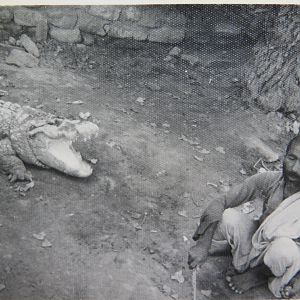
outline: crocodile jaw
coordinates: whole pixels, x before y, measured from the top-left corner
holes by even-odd
[[[55,139],[47,141],[48,143],[46,151],[42,151],[37,157],[40,162],[47,166],[58,170],[66,174],[77,177],[87,177],[91,175],[93,170],[89,164],[83,160],[81,154],[74,149],[72,145],[72,141],[63,139]]]
[[[48,167],[53,168],[71,176],[80,177],[89,177],[92,173],[92,168],[87,162],[82,159],[81,153],[75,150],[72,144],[73,141],[80,141],[85,143],[91,140],[92,138],[97,136],[99,130],[98,126],[90,122],[76,122],[66,121],[59,126],[51,125],[42,126],[32,130],[29,133],[29,141],[32,151],[39,162]]]

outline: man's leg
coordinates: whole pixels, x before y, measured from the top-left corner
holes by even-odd
[[[252,247],[252,236],[259,226],[257,221],[252,220],[248,215],[241,212],[233,208],[231,208],[224,211],[222,220],[219,225],[219,228],[217,229],[213,239],[210,254],[219,253],[221,250],[225,250],[226,246],[230,246],[233,258],[232,264],[233,268],[227,272],[226,280],[227,280],[231,289],[236,293],[240,294],[250,289],[267,283],[268,278],[270,274],[268,267],[262,265],[244,272],[248,267],[248,257]],[[245,273],[235,275],[234,270]]]
[[[233,208],[229,208],[224,211],[222,219],[216,232],[213,239],[210,254],[214,254],[226,249],[226,246],[230,246],[233,258],[233,262],[232,263],[236,270],[240,272],[244,271],[248,266],[248,256],[252,247],[252,237],[254,233],[258,227],[258,222],[253,220],[247,215]]]
[[[285,294],[285,293],[289,289],[291,294],[292,292],[287,286],[291,288],[295,287],[299,287],[299,282],[295,282],[291,281],[300,269],[300,248],[293,240],[288,238],[282,237],[274,240],[269,247],[264,257],[264,262],[270,269],[275,277],[270,278],[269,283],[269,288],[273,294],[277,297],[289,297],[289,293]],[[299,292],[297,291],[293,291],[294,293]],[[297,279],[299,280],[299,278],[294,278]]]

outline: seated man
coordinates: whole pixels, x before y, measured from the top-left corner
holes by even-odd
[[[225,276],[230,288],[236,293],[240,294],[256,286],[267,283],[270,290],[276,297],[291,298],[300,290],[300,252],[300,134],[290,141],[285,154],[282,171],[268,172],[257,174],[246,179],[245,182],[233,188],[225,195],[211,202],[202,215],[197,229],[193,237],[196,243],[189,251],[188,263],[191,269],[202,265],[210,254],[217,251],[220,245],[230,246],[233,259],[232,263],[235,273]],[[253,220],[247,215],[234,208],[241,204],[258,198],[263,201],[263,214],[258,221]]]

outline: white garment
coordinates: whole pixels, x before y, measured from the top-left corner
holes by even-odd
[[[219,229],[215,236],[219,235],[219,241],[213,239],[212,243],[211,252],[216,252],[225,246],[224,241],[220,241],[220,233],[230,246],[233,257],[233,265],[237,271],[242,272],[246,270],[249,266],[254,267],[264,262],[270,269],[274,275],[269,281],[269,290],[277,297],[281,297],[280,293],[280,289],[286,285],[295,275],[300,269],[300,245],[296,243],[293,239],[300,237],[300,193],[296,193],[282,202],[274,212],[266,218],[266,220],[259,226],[258,222],[253,220],[247,215],[233,208],[226,209],[223,214],[223,218],[219,225]]]

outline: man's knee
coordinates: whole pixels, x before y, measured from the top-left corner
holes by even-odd
[[[225,209],[222,216],[222,223],[227,227],[229,227],[234,228],[239,226],[243,220],[243,215],[235,209],[231,208],[227,208],[229,209]]]
[[[300,252],[298,247],[296,243],[292,239],[283,237],[282,238],[278,238],[274,240],[271,244],[264,257],[264,262],[271,270],[275,276],[282,276],[288,267],[292,266],[295,262],[300,260]]]

